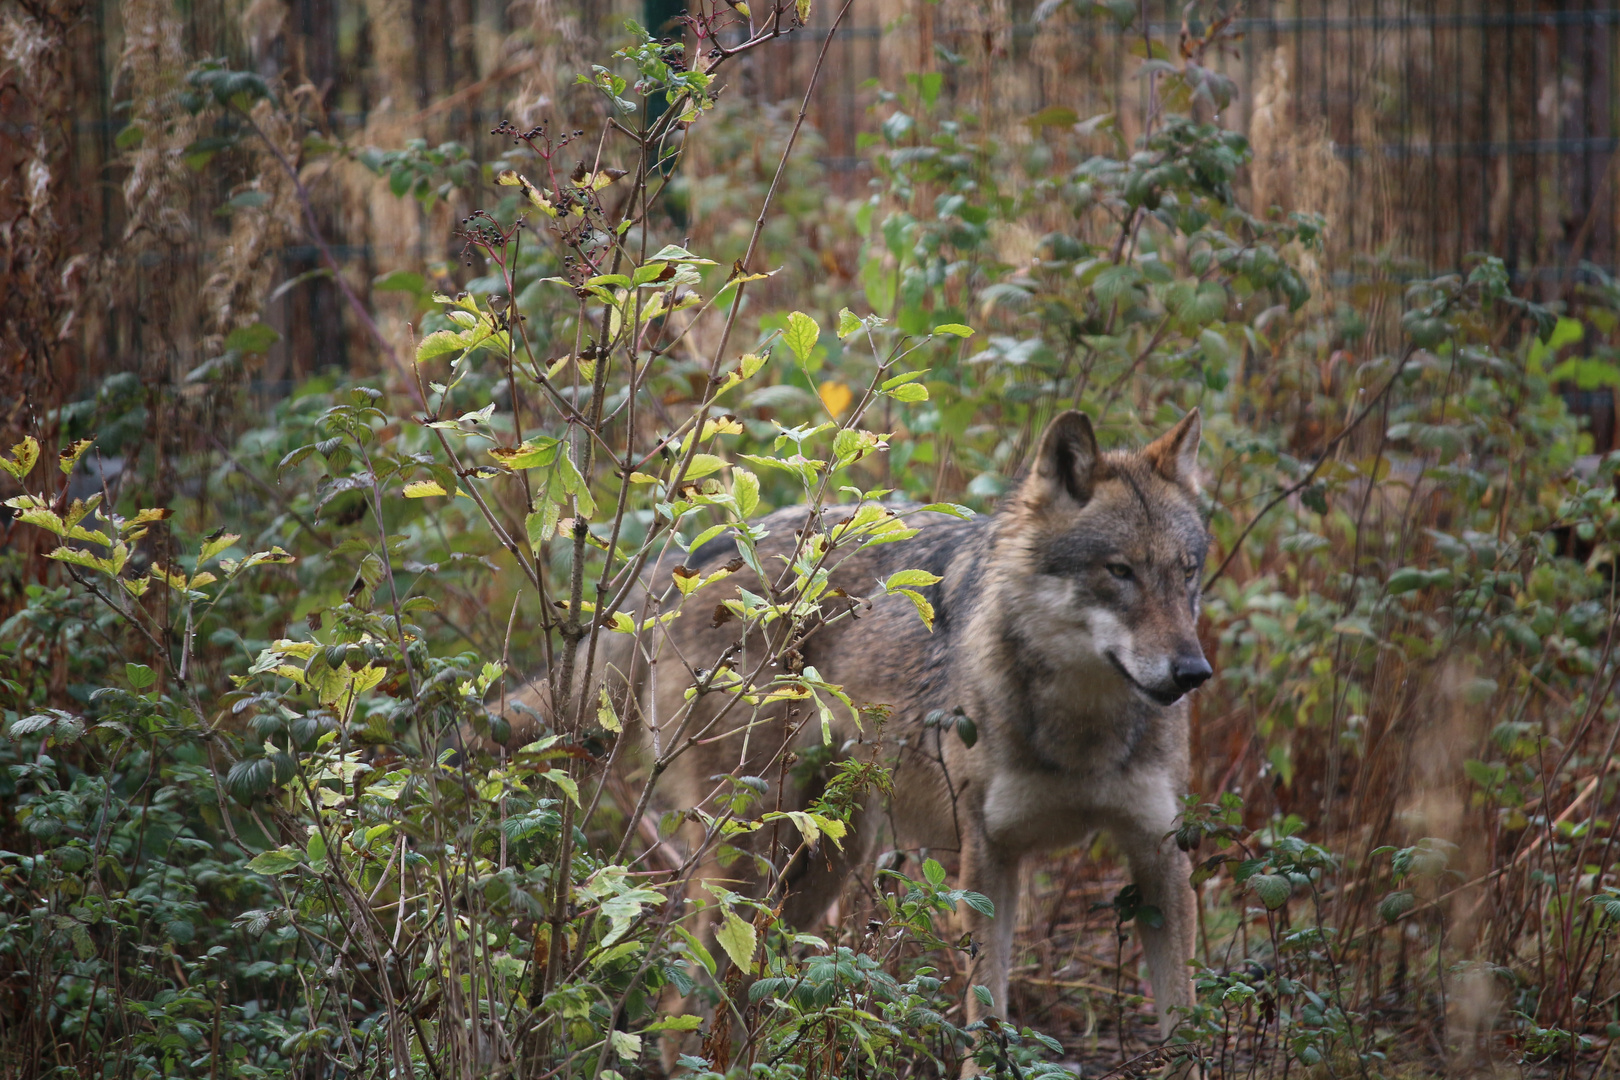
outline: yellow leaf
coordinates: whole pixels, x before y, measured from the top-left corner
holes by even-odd
[[[79,460],[92,444],[92,439],[85,438],[77,441],[60,451],[59,458],[59,467],[64,475],[71,473],[76,466]]]
[[[198,566],[214,558],[227,549],[240,538],[240,535],[222,532],[204,541],[197,562]]]
[[[606,731],[617,733],[622,731],[622,724],[614,708],[607,686],[602,686],[599,691],[598,721]]]
[[[853,398],[853,393],[847,384],[836,381],[827,381],[820,384],[818,388],[818,394],[822,402],[830,414],[835,417],[841,415],[849,406]]]
[[[306,660],[313,656],[318,647],[317,642],[289,639],[277,639],[272,647],[275,651],[284,655]]]
[[[705,421],[699,442],[705,442],[719,434],[742,434],[744,430],[743,426],[735,416],[729,415],[718,418],[712,418]]]
[[[40,448],[37,440],[31,436],[27,436],[11,449],[9,458],[0,458],[0,467],[20,481],[24,478],[37,462]]]
[[[747,972],[753,972],[753,955],[756,949],[757,937],[753,925],[728,908],[724,912],[723,924],[716,934],[716,939],[734,963]]]
[[[403,491],[404,496],[408,498],[422,498],[432,496],[441,496],[449,494],[440,484],[432,480],[423,480],[405,484]]]

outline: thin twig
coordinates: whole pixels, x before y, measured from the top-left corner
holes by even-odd
[[[1408,349],[1396,368],[1371,401],[1335,436],[1324,446],[1315,463],[1305,476],[1280,492],[1255,514],[1232,545],[1222,562],[1204,583],[1202,589],[1207,593],[1214,583],[1221,578],[1242,549],[1244,542],[1261,520],[1274,508],[1308,486],[1330,459],[1333,452],[1382,401],[1418,350],[1415,346]]]

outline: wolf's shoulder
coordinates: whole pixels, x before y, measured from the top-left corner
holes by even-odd
[[[985,531],[988,515],[975,515],[965,518],[923,509],[923,503],[899,502],[876,504],[835,504],[820,508],[818,527],[826,531],[853,520],[863,505],[878,505],[919,533],[900,542],[862,545],[860,561],[874,568],[888,566],[924,569],[939,574],[957,553],[974,544]],[[783,507],[750,522],[765,534],[758,547],[766,555],[794,547],[812,512],[809,506],[800,504]],[[687,564],[700,569],[735,556],[736,543],[729,535],[710,540],[690,554]]]

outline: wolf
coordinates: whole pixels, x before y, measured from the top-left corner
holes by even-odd
[[[1196,410],[1140,450],[1101,452],[1087,416],[1065,411],[1045,428],[1028,474],[994,514],[963,520],[927,512],[909,520],[922,530],[916,539],[860,549],[836,565],[830,583],[851,598],[873,597],[801,635],[784,656],[843,688],[856,706],[888,706],[881,737],[892,771],[891,793],[860,808],[842,842],[784,867],[783,919],[805,928],[827,910],[854,869],[869,863],[886,824],[897,847],[959,851],[960,886],[989,898],[995,916],[966,912],[968,930],[980,947],[968,980],[989,990],[990,1007],[966,994],[968,1018],[1005,1017],[1021,863],[1106,830],[1126,856],[1143,903],[1157,908],[1163,919],[1138,921],[1163,1030],[1168,1037],[1178,1008],[1191,1005],[1196,908],[1188,858],[1170,839],[1189,768],[1187,697],[1213,674],[1196,635],[1208,534],[1200,510],[1196,465],[1202,424]],[[740,622],[705,617],[739,583],[763,596],[770,587],[742,572],[693,592],[663,643],[646,645],[638,663],[621,639],[604,654],[610,671],[635,673],[619,690],[653,746],[706,731],[660,778],[658,805],[678,809],[717,805],[733,791],[716,783],[721,774],[758,776],[771,786],[764,808],[805,809],[822,793],[818,783],[795,784],[782,760],[824,743],[821,723],[795,702],[779,703],[764,723],[707,725],[731,697],[713,692],[689,704],[689,691],[720,655],[740,656],[761,643],[738,640]],[[761,562],[790,554],[804,529],[823,529],[850,510],[799,507],[762,518]],[[875,595],[874,585],[900,569],[927,569],[941,580],[923,591],[935,611],[930,631],[904,596]],[[691,552],[680,572],[710,574],[736,553],[724,539]],[[873,735],[848,718],[834,721],[831,746],[839,749]],[[700,871],[708,879],[747,877],[746,858],[724,868],[711,858]],[[938,722],[967,716],[978,734],[970,743]],[[659,566],[646,577],[669,592],[671,566]]]

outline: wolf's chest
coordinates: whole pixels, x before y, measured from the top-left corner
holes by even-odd
[[[1171,785],[1165,771],[1153,768],[1120,770],[1105,768],[1054,772],[1046,770],[1001,770],[989,778],[981,810],[985,835],[995,843],[1023,852],[1048,850],[1082,841],[1100,828],[1109,828],[1123,821],[1159,816]]]

